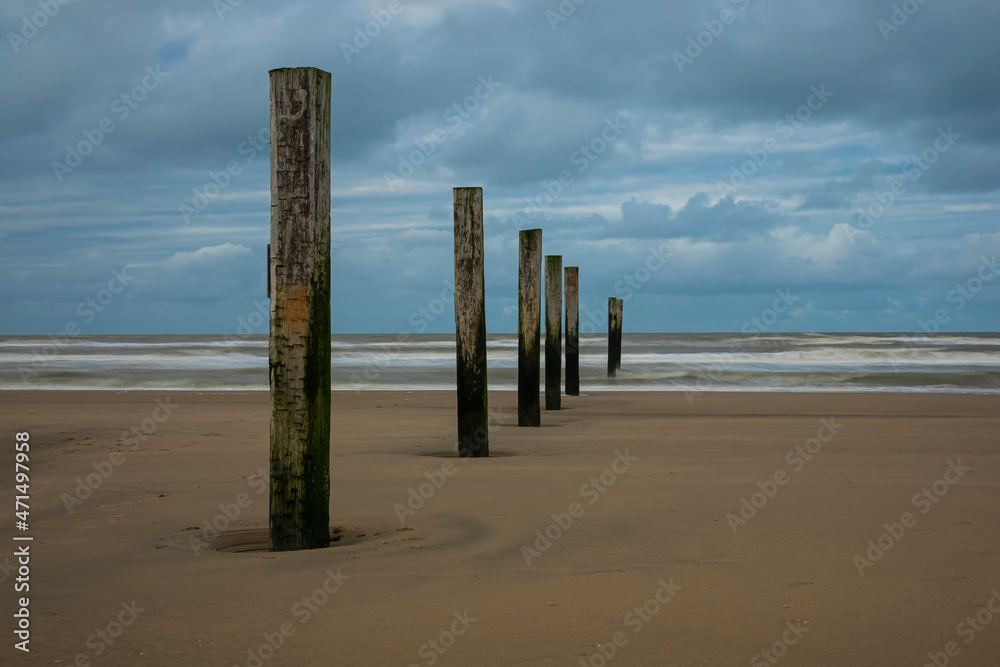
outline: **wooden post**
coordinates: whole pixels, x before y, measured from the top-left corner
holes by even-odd
[[[330,164],[331,74],[315,68],[284,68],[270,71],[271,251],[271,283],[269,361],[271,417],[270,442],[269,551],[282,551],[329,547],[331,373],[330,252]]]
[[[519,231],[519,294],[518,298],[519,312],[518,366],[518,426],[540,426],[540,354],[542,233],[541,229]]]
[[[546,410],[561,410],[562,305],[563,290],[562,281],[562,256],[552,255],[545,257],[545,299],[546,321],[545,376],[545,396]]]
[[[458,447],[460,457],[489,457],[488,434],[487,369],[485,306],[483,203],[483,192],[481,187],[454,188],[455,300],[457,368]]]
[[[617,335],[616,319],[617,317],[617,299],[614,297],[609,297],[608,302],[608,350],[607,377],[612,378],[616,377],[617,359],[616,347]]]
[[[615,369],[622,368],[622,312],[625,307],[625,302],[618,298],[617,310],[615,313],[615,327],[616,331],[615,340]]]
[[[578,300],[579,288],[578,267],[565,267],[565,320],[566,342],[566,364],[565,393],[570,396],[579,396],[579,309]]]

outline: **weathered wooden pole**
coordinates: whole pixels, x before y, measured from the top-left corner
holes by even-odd
[[[562,255],[545,256],[545,300],[546,322],[545,373],[545,396],[546,410],[561,410],[562,305],[563,287]]]
[[[625,302],[618,298],[618,309],[615,313],[615,328],[617,332],[615,336],[615,369],[618,369],[622,367],[622,313],[625,307]]]
[[[579,396],[579,390],[579,274],[578,267],[565,267],[565,302],[566,362],[565,393],[570,396]]]
[[[282,551],[329,547],[331,369],[330,256],[330,168],[331,74],[315,68],[284,68],[270,71],[271,255],[270,272],[271,282],[269,356],[271,417],[270,440],[269,551]]]
[[[454,188],[455,304],[457,363],[458,448],[460,457],[489,457],[488,434],[487,369],[485,302],[483,203],[483,192],[481,187]]]
[[[518,426],[540,426],[540,341],[541,307],[542,229],[520,230],[519,237],[519,293],[518,297],[519,313],[518,364]]]
[[[616,377],[617,359],[616,347],[617,337],[617,329],[616,325],[617,311],[617,299],[614,297],[609,297],[608,302],[608,350],[607,377],[612,378]]]

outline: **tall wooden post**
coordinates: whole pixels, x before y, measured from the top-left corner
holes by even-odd
[[[562,255],[545,256],[545,299],[546,321],[545,376],[545,396],[546,410],[561,410],[562,305],[563,287]]]
[[[614,297],[609,297],[608,302],[608,348],[607,377],[612,378],[616,377],[617,359],[616,345],[617,339],[617,328],[616,324],[617,314],[617,299]]]
[[[540,341],[541,307],[542,229],[520,230],[519,237],[519,293],[518,297],[519,313],[518,364],[518,426],[540,426]]]
[[[270,71],[271,253],[271,280],[269,362],[271,415],[270,435],[269,551],[282,551],[329,547],[331,371],[330,252],[330,168],[331,74],[315,68],[284,68]]]
[[[623,299],[617,299],[616,322],[616,369],[621,369],[622,347],[623,340],[622,336],[623,326]]]
[[[489,457],[488,434],[487,369],[485,303],[483,204],[483,192],[481,187],[454,188],[455,299],[457,371],[458,447],[460,457]]]
[[[578,267],[565,267],[565,301],[566,361],[565,394],[572,396],[579,396],[579,390],[579,274]]]

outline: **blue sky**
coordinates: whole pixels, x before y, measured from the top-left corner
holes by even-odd
[[[1000,250],[1000,89],[993,82],[1000,65],[1000,5],[975,0],[890,2],[857,0],[769,3],[747,0],[612,3],[608,0],[268,3],[198,0],[132,2],[11,0],[1,10],[0,80],[4,101],[0,113],[0,334],[107,333],[233,333],[265,294],[265,250],[269,234],[268,69],[312,65],[333,73],[332,263],[334,333],[454,331],[453,312],[426,317],[452,280],[452,187],[482,185],[485,196],[488,329],[494,333],[516,331],[517,229],[541,226],[545,254],[561,254],[566,266],[579,265],[583,311],[605,309],[608,295],[626,299],[625,328],[634,331],[738,331],[784,292],[793,300],[771,331],[915,331],[941,311],[942,331],[996,331],[1000,322],[1000,277],[990,268]]]

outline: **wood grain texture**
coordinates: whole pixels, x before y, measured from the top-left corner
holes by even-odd
[[[562,256],[551,255],[545,257],[545,301],[546,323],[545,372],[545,398],[546,410],[561,410],[562,317],[563,279]]]
[[[270,71],[271,125],[271,161],[270,312],[269,363],[271,415],[270,426],[270,473],[269,550],[276,551],[329,547],[331,361],[330,262],[330,124],[331,74],[314,68],[284,68]]]
[[[616,323],[617,317],[617,299],[614,297],[609,297],[608,302],[608,331],[607,342],[608,348],[607,371],[607,377],[612,378],[616,377],[617,361],[616,342],[617,344],[617,327]]]
[[[623,336],[623,299],[617,299],[616,308],[616,317],[615,321],[616,327],[616,340],[615,344],[616,358],[615,362],[616,366],[616,370],[621,368]]]
[[[518,295],[519,317],[518,358],[518,426],[540,426],[540,355],[542,260],[542,229],[520,230],[519,237],[519,291]]]
[[[578,396],[580,391],[579,383],[579,267],[565,267],[564,273],[565,283],[565,337],[566,341],[565,360],[565,393],[570,396]]]
[[[483,192],[481,187],[454,188],[455,302],[457,362],[458,446],[460,457],[489,457],[485,299],[483,209]]]

